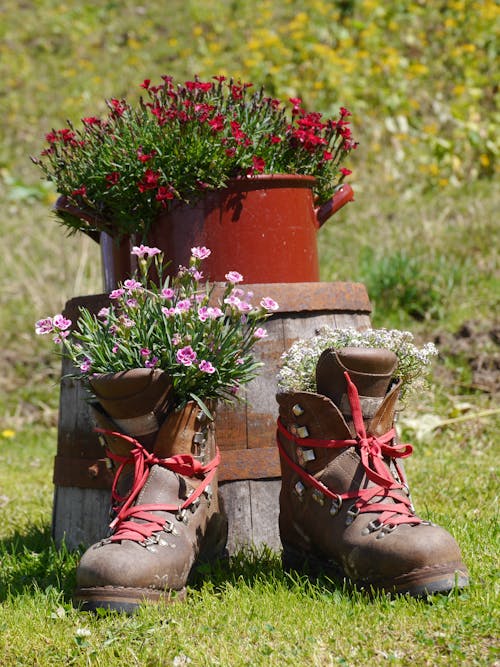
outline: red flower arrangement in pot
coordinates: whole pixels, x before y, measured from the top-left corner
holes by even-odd
[[[316,240],[317,229],[339,208],[353,198],[352,188],[343,181],[350,171],[341,165],[344,159],[356,146],[349,124],[350,112],[341,106],[337,118],[326,119],[318,112],[306,112],[299,98],[291,98],[287,104],[267,96],[262,89],[253,92],[252,85],[215,76],[212,81],[191,80],[178,85],[166,75],[158,86],[146,79],[141,85],[145,92],[136,107],[124,100],[110,99],[107,118],[85,117],[79,129],[72,125],[46,134],[48,146],[35,161],[61,194],[55,208],[63,223],[72,231],[84,231],[103,241],[105,263],[115,262],[106,286],[110,289],[132,272],[129,259],[131,244],[142,243],[161,248],[171,263],[172,271],[189,260],[190,247],[205,245],[213,249],[213,259],[204,267],[208,278],[223,281],[228,258],[242,268],[249,282],[298,282],[319,280]],[[111,246],[111,256],[107,256],[106,243]]]

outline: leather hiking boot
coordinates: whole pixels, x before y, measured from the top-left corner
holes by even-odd
[[[200,561],[211,560],[224,555],[227,536],[227,519],[219,507],[217,488],[217,467],[221,457],[216,449],[213,423],[193,402],[183,409],[169,414],[159,429],[152,452],[148,451],[137,439],[116,431],[103,431],[108,443],[119,442],[128,446],[128,454],[107,452],[118,467],[112,494],[117,505],[109,537],[93,545],[84,553],[77,570],[77,588],[74,599],[85,611],[103,608],[132,612],[143,600],[157,603],[183,598],[190,573]],[[121,496],[120,477],[128,472],[128,494]]]
[[[319,359],[316,370],[317,392],[278,393],[279,413],[277,438],[282,468],[279,521],[284,568],[299,569],[306,565],[313,573],[324,571],[349,579],[359,587],[418,596],[441,592],[468,585],[468,576],[458,545],[446,530],[418,517],[415,513],[400,460],[412,454],[412,445],[398,443],[393,423],[400,386],[391,380],[397,364],[397,357],[388,350],[346,348],[340,351],[326,350]]]
[[[90,385],[98,403],[98,410],[114,422],[114,429],[121,432],[132,436],[148,449],[152,448],[161,425],[171,406],[172,382],[168,374],[158,369],[135,368],[126,371],[94,375],[90,380]]]

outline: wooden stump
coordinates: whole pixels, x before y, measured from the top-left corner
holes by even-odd
[[[219,470],[220,494],[229,518],[228,550],[233,554],[239,547],[268,545],[273,550],[280,550],[278,525],[280,477],[279,459],[275,442],[277,407],[275,400],[276,378],[281,354],[297,339],[311,337],[323,326],[364,329],[370,326],[370,305],[364,286],[356,283],[279,283],[243,286],[255,294],[255,302],[262,296],[270,296],[280,303],[280,310],[265,324],[269,337],[255,348],[256,358],[264,364],[259,375],[245,389],[245,402],[234,407],[223,406],[217,410],[216,437],[223,458]],[[107,535],[109,518],[111,474],[102,448],[94,431],[86,402],[88,398],[80,383],[64,376],[73,369],[66,359],[62,371],[57,455],[54,468],[55,492],[53,518],[53,536],[58,545],[64,540],[69,548],[88,546]],[[95,313],[108,302],[106,294],[74,298],[66,304],[65,315],[75,320],[82,305]]]

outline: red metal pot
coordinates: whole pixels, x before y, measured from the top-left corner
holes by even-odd
[[[222,281],[229,270],[241,272],[246,283],[313,282],[320,280],[316,236],[318,230],[327,219],[353,198],[353,190],[347,183],[340,186],[330,201],[320,207],[315,207],[312,189],[315,182],[314,177],[299,175],[259,175],[248,179],[233,179],[227,189],[206,192],[205,196],[192,207],[178,201],[158,217],[144,243],[162,249],[171,263],[167,271],[176,272],[179,265],[187,265],[192,246],[206,246],[213,252],[203,263],[204,276],[213,281]],[[106,289],[112,289],[118,281],[129,275],[132,268],[126,259],[127,243],[118,246],[101,234]],[[60,206],[59,210],[71,211]]]

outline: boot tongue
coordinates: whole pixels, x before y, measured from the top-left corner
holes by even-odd
[[[156,432],[163,420],[168,410],[172,385],[170,378],[164,371],[155,369],[137,368],[121,372],[97,375],[90,378],[90,385],[97,399],[109,417],[125,432],[134,436],[141,436]]]
[[[371,402],[372,406],[367,412],[374,412],[387,392],[398,361],[397,356],[389,350],[376,348],[364,348],[349,347],[339,350],[329,349],[324,351],[319,358],[316,369],[317,392],[330,398],[343,413],[347,406],[347,385],[344,374],[347,370],[351,380],[355,384],[363,404],[363,397],[381,400]],[[368,405],[371,401],[364,401]]]

